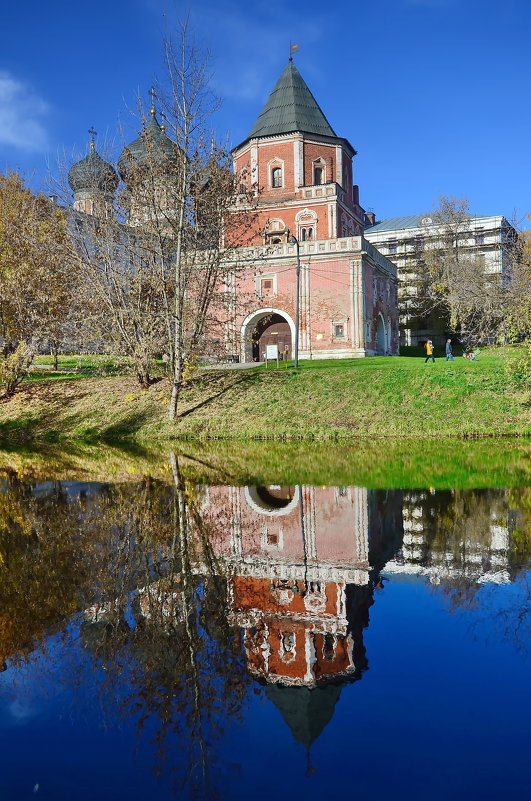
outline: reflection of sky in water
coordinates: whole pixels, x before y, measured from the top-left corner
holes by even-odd
[[[493,612],[506,610],[523,599],[524,584],[491,588],[475,609],[448,615],[442,596],[422,583],[403,583],[394,579],[378,594],[364,638],[370,664],[361,681],[341,686],[330,721],[308,751],[295,741],[278,708],[268,700],[261,684],[250,684],[241,720],[224,721],[225,733],[214,749],[212,780],[222,786],[221,798],[242,799],[252,785],[254,798],[266,799],[277,793],[280,776],[283,793],[337,791],[347,786],[360,797],[369,798],[377,786],[387,789],[396,798],[497,798],[509,792],[525,792],[528,754],[526,703],[529,699],[527,660],[501,628],[491,625]],[[169,755],[162,778],[156,779],[152,772],[155,756],[150,725],[137,740],[134,718],[122,718],[98,696],[99,676],[87,671],[86,656],[73,644],[67,643],[27,669],[20,683],[9,669],[0,679],[1,716],[0,733],[4,766],[0,780],[3,797],[30,798],[35,784],[39,782],[39,798],[113,799],[170,798],[170,767],[180,777],[186,770],[187,741],[170,735]],[[75,674],[78,686],[65,688],[62,682]]]
[[[497,799],[514,793],[525,798],[528,756],[527,712],[529,701],[526,621],[522,614],[530,595],[527,575],[500,561],[507,543],[499,536],[500,495],[493,494],[492,525],[481,553],[481,530],[466,560],[458,560],[447,541],[437,557],[426,558],[426,542],[421,542],[419,498],[411,514],[382,514],[400,496],[388,494],[369,497],[373,518],[382,521],[382,530],[367,528],[372,556],[381,559],[382,576],[372,574],[370,595],[355,586],[348,597],[360,605],[347,613],[351,633],[363,639],[363,669],[311,689],[264,683],[261,661],[254,679],[245,671],[242,707],[233,715],[210,715],[204,734],[208,776],[198,780],[197,752],[183,728],[189,709],[171,723],[164,742],[165,760],[157,752],[155,715],[141,722],[142,711],[134,684],[135,660],[145,660],[143,678],[157,675],[144,640],[115,663],[100,650],[105,640],[106,621],[80,629],[81,615],[76,615],[67,631],[53,635],[19,667],[9,666],[0,676],[1,798],[106,801],[187,798],[193,778],[199,781],[196,797],[229,799],[341,795],[365,799],[385,794],[397,799]],[[256,506],[269,501],[268,530],[259,535],[272,564],[280,544],[290,548],[290,531],[281,493],[294,497],[293,488],[276,488],[272,499],[261,493],[249,493]],[[292,607],[303,609],[299,595],[303,581],[285,583],[275,597],[283,599],[284,630]],[[323,524],[334,520],[334,509],[347,509],[354,495],[342,490],[326,496]],[[199,650],[203,659],[225,621],[201,620]],[[135,601],[124,609],[119,643],[133,641]],[[422,512],[429,521],[446,510],[428,498]],[[459,571],[470,570],[476,584],[472,593],[458,581]],[[210,585],[197,581],[199,604],[205,603]],[[241,620],[254,609],[242,594]],[[231,623],[236,643],[243,643],[242,626]],[[158,637],[164,644],[167,609],[165,605]],[[251,653],[239,650],[239,661],[249,669]],[[388,527],[406,521],[405,538]],[[318,530],[313,545],[305,546],[304,557],[320,544]],[[316,611],[306,606],[311,627],[316,625]],[[223,676],[212,680],[223,698]],[[464,497],[465,506],[489,496]],[[262,639],[257,650],[261,659],[268,643]],[[248,559],[247,578],[252,582],[252,560]],[[330,542],[323,545],[331,566]],[[76,495],[68,485],[68,503]],[[504,582],[495,582],[503,567]]]

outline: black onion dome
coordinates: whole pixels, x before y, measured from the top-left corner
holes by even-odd
[[[114,193],[119,183],[119,178],[115,170],[111,164],[103,160],[92,144],[88,155],[72,166],[68,174],[68,181],[71,187],[74,192],[85,189],[90,190],[98,190],[110,193]]]
[[[171,160],[175,158],[178,152],[178,147],[167,135],[157,121],[153,113],[150,119],[138,138],[125,147],[118,161],[118,171],[125,181],[128,172],[132,168],[146,165],[154,160],[161,161]]]

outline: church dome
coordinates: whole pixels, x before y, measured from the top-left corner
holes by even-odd
[[[131,171],[138,167],[145,166],[154,161],[159,162],[169,161],[175,158],[178,152],[178,147],[167,135],[156,119],[154,112],[152,111],[151,117],[138,138],[125,147],[118,161],[118,169],[122,178],[126,180]]]
[[[89,154],[72,166],[68,174],[68,181],[70,186],[74,192],[82,190],[97,190],[113,194],[117,187],[119,180],[117,173],[111,164],[103,160],[96,150],[92,141]]]

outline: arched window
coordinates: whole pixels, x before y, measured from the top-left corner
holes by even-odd
[[[282,167],[273,167],[271,175],[271,184],[273,188],[277,188],[282,187]]]
[[[298,232],[297,236],[300,241],[311,240],[317,239],[317,222],[318,224],[317,216],[314,212],[308,209],[305,209],[296,215],[297,230]]]
[[[313,184],[316,185],[324,184],[326,181],[326,166],[324,160],[321,158],[317,158],[313,163]]]

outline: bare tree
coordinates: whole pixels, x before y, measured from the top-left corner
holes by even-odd
[[[141,229],[131,229],[112,217],[101,219],[73,212],[71,227],[72,234],[73,256],[77,261],[82,279],[80,290],[83,311],[80,315],[76,334],[84,345],[124,356],[130,363],[141,386],[146,389],[151,384],[155,356],[163,351],[165,341],[162,308],[164,297],[165,282],[151,237]]]
[[[418,293],[418,303],[423,314],[438,313],[447,323],[449,329],[459,333],[462,338],[474,342],[488,340],[497,334],[502,318],[502,305],[503,283],[501,274],[488,273],[484,256],[470,245],[474,222],[469,212],[468,199],[442,196],[439,200],[438,206],[433,215],[433,220],[436,226],[436,233],[421,254],[418,263],[420,278]]]
[[[161,191],[161,181],[151,182],[157,191],[151,193],[150,202],[157,201],[149,218],[160,237],[160,226],[169,231],[173,246],[169,251],[171,266],[167,283],[173,293],[166,292],[167,301],[164,305],[172,386],[168,418],[175,419],[186,368],[199,354],[223,348],[224,326],[235,300],[235,246],[246,244],[254,222],[248,201],[245,210],[238,212],[238,201],[246,200],[242,177],[231,172],[231,155],[223,146],[214,144],[208,123],[219,102],[209,91],[208,58],[197,47],[185,21],[181,24],[177,40],[167,38],[164,43],[166,74],[160,92],[179,155],[176,159],[174,180]],[[225,234],[229,216],[231,231],[238,230],[238,241],[234,241]],[[163,259],[166,250],[159,248]]]
[[[236,298],[244,304],[242,292],[237,292],[237,247],[247,244],[255,220],[243,178],[233,173],[231,156],[226,147],[214,141],[208,122],[218,103],[209,90],[208,58],[196,47],[185,21],[177,38],[164,40],[165,74],[159,82],[156,94],[162,112],[158,123],[153,89],[151,111],[146,114],[139,100],[142,130],[138,139],[125,148],[117,163],[123,183],[112,207],[94,217],[77,213],[73,224],[75,245],[85,283],[86,310],[91,335],[116,351],[121,350],[133,362],[138,379],[143,387],[149,386],[154,355],[166,354],[171,383],[169,418],[175,419],[182,386],[199,357],[227,353],[230,318],[234,319]],[[238,231],[237,237],[227,235],[227,224],[230,217],[230,232]]]

